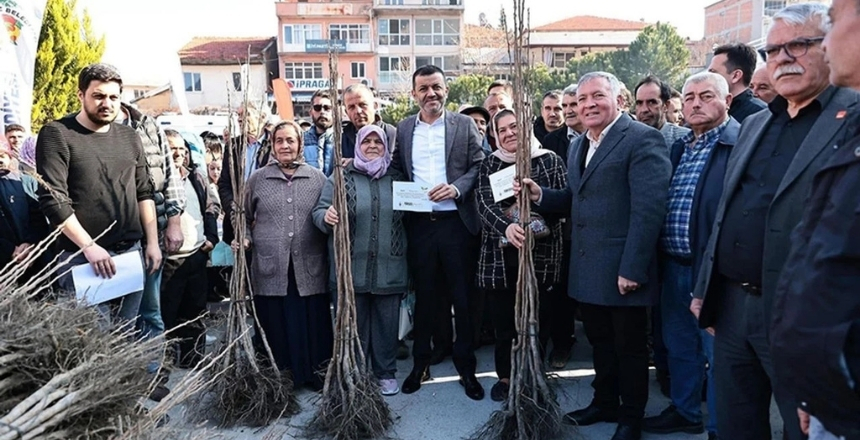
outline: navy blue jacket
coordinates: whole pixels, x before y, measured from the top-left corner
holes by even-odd
[[[696,278],[707,246],[724,186],[724,178],[729,157],[736,142],[740,128],[740,123],[730,117],[729,123],[725,128],[710,155],[704,169],[698,180],[694,195],[690,218],[689,232],[692,255],[693,279],[691,285],[695,285]],[[670,158],[672,163],[673,175],[679,164],[683,153],[686,146],[682,138],[672,145]]]
[[[16,175],[0,176],[0,267],[4,266],[11,261],[11,257],[15,247],[23,243],[28,243],[34,245],[38,243],[48,235],[48,225],[45,217],[40,210],[38,201],[27,195],[21,179]]]

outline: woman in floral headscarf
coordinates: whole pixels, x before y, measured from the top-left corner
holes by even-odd
[[[246,184],[245,207],[248,228],[246,245],[253,251],[250,272],[255,306],[260,325],[270,346],[279,370],[291,370],[296,386],[307,385],[314,389],[322,389],[322,378],[318,373],[330,358],[333,347],[333,331],[325,278],[327,264],[325,235],[313,226],[312,213],[325,182],[325,177],[320,171],[304,163],[302,151],[302,133],[300,127],[292,121],[283,121],[273,128],[272,159],[269,164],[252,173]]]
[[[352,270],[358,328],[363,350],[369,359],[384,395],[398,394],[400,388],[395,378],[400,298],[407,288],[407,275],[405,230],[402,222],[403,212],[393,210],[393,181],[402,180],[402,174],[390,167],[391,157],[386,134],[376,125],[367,125],[357,132],[355,158],[345,169],[344,178],[347,197],[348,218],[342,220],[332,204],[333,194],[333,177],[328,178],[313,215],[316,226],[329,235],[330,257],[334,257],[332,233],[334,225],[343,220],[349,221],[352,258]],[[337,289],[333,261],[330,276],[330,287]]]

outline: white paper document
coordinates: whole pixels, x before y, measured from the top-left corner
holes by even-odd
[[[75,266],[72,271],[77,300],[89,305],[96,305],[132,293],[144,290],[145,273],[139,249],[112,257],[117,273],[110,279],[97,276],[89,263]]]
[[[426,212],[432,212],[433,204],[430,200],[428,194],[431,188],[425,185],[413,182],[393,182],[393,209],[401,211]]]
[[[491,188],[494,198],[494,202],[497,203],[510,197],[514,196],[513,187],[513,182],[516,175],[516,166],[514,165],[492,174],[488,176]]]

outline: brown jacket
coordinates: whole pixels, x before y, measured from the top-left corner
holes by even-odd
[[[290,181],[276,164],[270,164],[253,173],[246,184],[245,211],[247,216],[248,236],[252,244],[251,282],[254,294],[265,296],[286,296],[288,289],[288,267],[292,260],[298,289],[301,296],[309,296],[326,292],[327,271],[327,237],[313,223],[312,214],[326,179],[322,172],[305,164],[300,165]]]

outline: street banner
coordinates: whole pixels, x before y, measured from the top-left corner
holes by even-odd
[[[41,28],[47,0],[0,0],[0,51],[0,137],[4,132],[5,126],[13,123],[22,125],[29,131],[31,127],[31,114],[33,95],[35,62]]]

